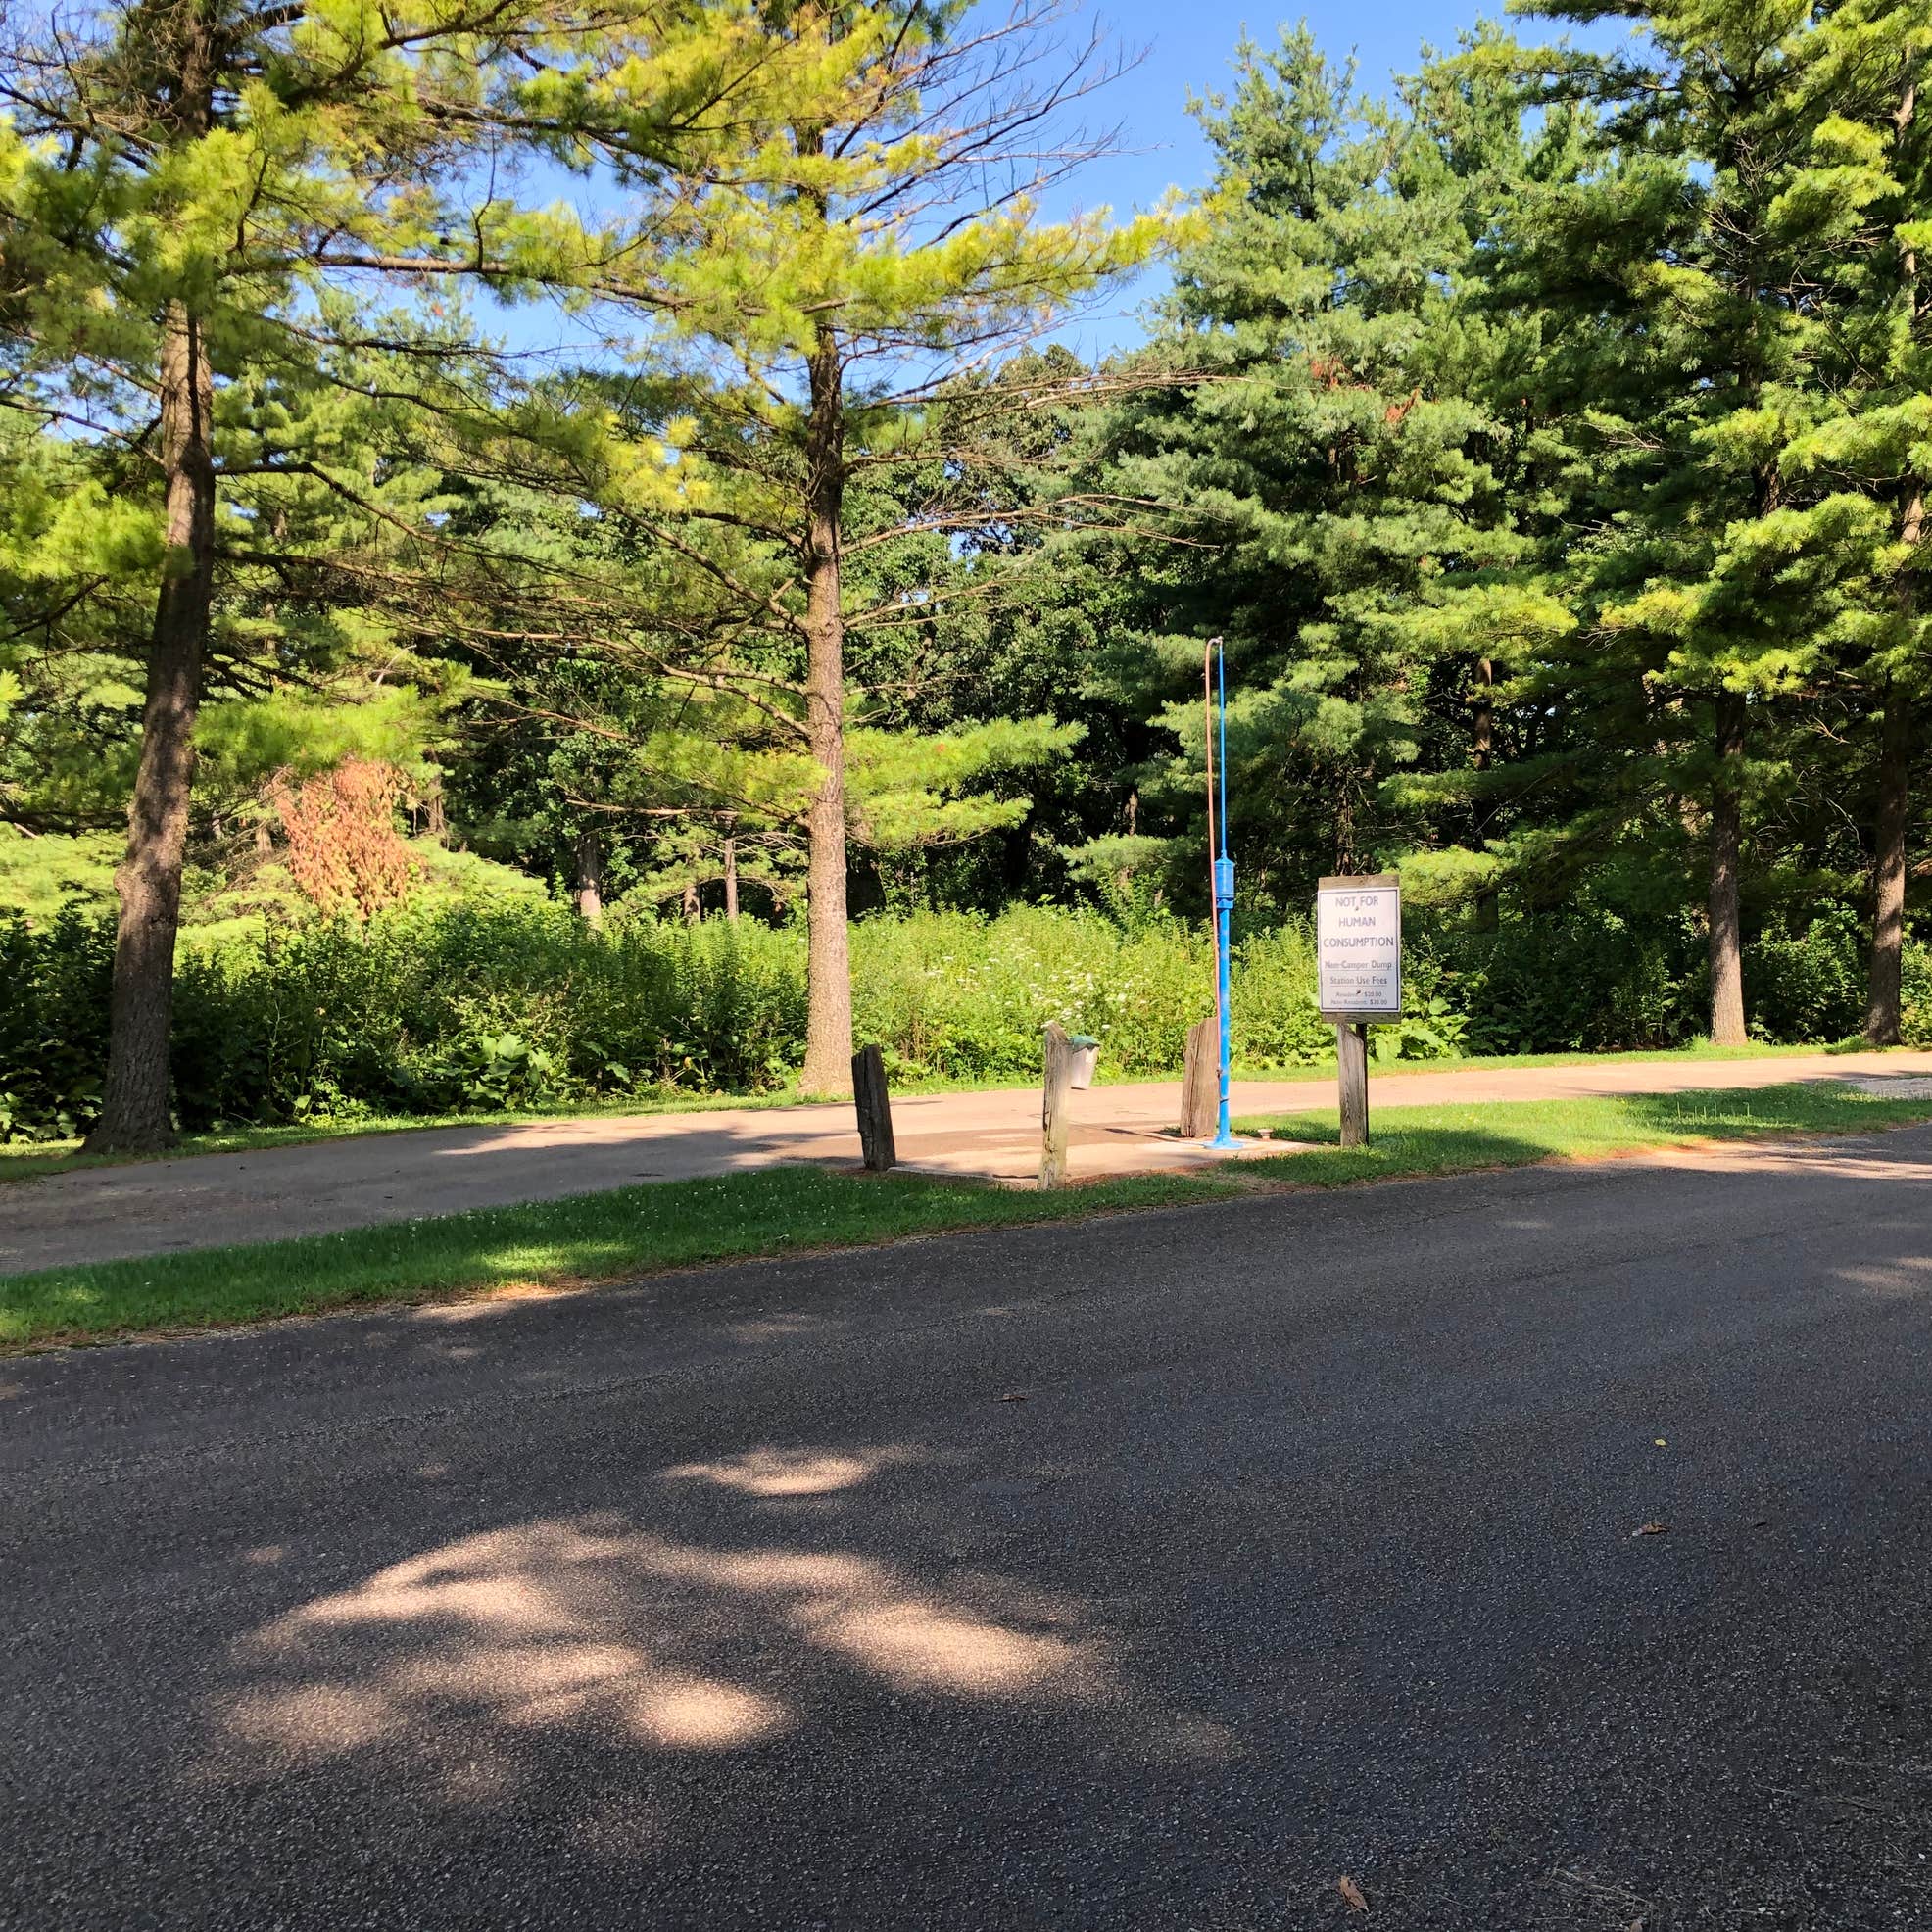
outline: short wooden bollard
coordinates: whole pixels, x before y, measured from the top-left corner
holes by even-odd
[[[1213,1014],[1190,1027],[1186,1038],[1183,1090],[1179,1133],[1183,1139],[1209,1138],[1217,1132],[1219,1109],[1219,1022]]]
[[[886,1173],[895,1165],[895,1150],[888,1087],[881,1046],[875,1043],[861,1048],[852,1058],[853,1091],[865,1170]]]
[[[1343,1021],[1335,1024],[1340,1110],[1340,1145],[1345,1148],[1368,1145],[1369,1136],[1368,1073],[1368,1040],[1366,1024]]]
[[[1044,1031],[1042,1124],[1042,1144],[1038,1184],[1043,1191],[1064,1185],[1067,1176],[1069,1101],[1073,1052],[1067,1033],[1056,1023],[1048,1023]]]

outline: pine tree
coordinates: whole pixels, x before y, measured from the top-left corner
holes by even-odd
[[[582,12],[548,0],[507,8],[489,0],[372,10],[332,0],[118,0],[86,23],[53,21],[0,49],[12,119],[0,135],[0,322],[14,359],[8,406],[51,425],[80,425],[153,467],[162,500],[139,748],[120,894],[110,1062],[96,1148],[142,1149],[169,1138],[168,1038],[183,856],[223,532],[221,505],[242,477],[279,472],[336,486],[326,448],[290,446],[271,410],[250,415],[252,388],[265,380],[352,385],[375,340],[361,322],[370,279],[485,284],[507,295],[545,285],[580,288],[607,274],[609,240],[556,211],[533,211],[493,193],[479,157],[523,149],[580,166],[597,157],[659,161],[673,146],[700,156],[767,90],[797,80],[741,12],[625,4]],[[434,354],[403,393],[437,380]]]
[[[1232,95],[1202,110],[1219,162],[1207,231],[1183,255],[1163,335],[1148,359],[1182,378],[1126,405],[1116,431],[1115,491],[1167,509],[1170,541],[1140,551],[1140,627],[1155,643],[1122,661],[1124,687],[1161,714],[1183,751],[1149,790],[1183,824],[1196,808],[1202,770],[1200,639],[1225,635],[1231,681],[1229,779],[1250,891],[1280,907],[1302,908],[1317,873],[1356,870],[1395,855],[1411,835],[1413,799],[1384,790],[1422,754],[1436,665],[1455,659],[1453,709],[1468,714],[1469,624],[1441,615],[1459,583],[1508,572],[1525,549],[1502,491],[1512,433],[1483,399],[1479,378],[1491,349],[1455,292],[1471,245],[1472,194],[1493,164],[1485,153],[1459,154],[1418,118],[1364,100],[1301,28],[1271,50],[1242,46]],[[1520,139],[1511,118],[1503,134],[1513,153]]]
[[[1819,275],[1824,317],[1795,412],[1800,426],[1781,454],[1781,469],[1796,488],[1827,491],[1808,513],[1831,521],[1840,539],[1833,566],[1848,593],[1829,644],[1838,665],[1878,718],[1872,861],[1872,935],[1864,1032],[1873,1044],[1898,1044],[1915,712],[1928,673],[1928,621],[1917,586],[1932,431],[1932,348],[1927,345],[1932,304],[1921,283],[1919,252],[1932,237],[1932,150],[1919,106],[1920,75],[1932,38],[1932,9],[1919,0],[1871,0],[1821,16],[1812,87],[1830,107],[1813,130],[1808,164],[1785,192],[1792,203],[1824,211],[1832,245]],[[1863,515],[1851,514],[1846,496],[1857,496]]]
[[[825,1094],[849,1091],[851,1038],[847,923],[847,841],[852,829],[849,655],[876,634],[918,621],[919,590],[900,585],[883,604],[854,604],[850,559],[904,544],[929,545],[989,519],[966,488],[907,519],[874,481],[908,466],[971,483],[973,451],[944,441],[948,417],[931,407],[964,375],[1038,333],[1067,305],[1145,259],[1162,234],[1154,217],[1116,225],[1105,212],[1053,224],[1039,218],[1039,194],[1105,144],[1054,130],[1057,117],[1108,74],[1098,44],[1065,50],[1052,35],[1053,8],[1025,1],[997,23],[969,24],[962,1],[893,0],[876,8],[807,5],[769,16],[764,27],[777,48],[832,79],[828,98],[802,104],[667,196],[641,182],[651,248],[631,259],[633,315],[650,328],[637,353],[684,372],[630,392],[637,428],[678,446],[679,503],[667,513],[648,477],[642,504],[627,495],[638,468],[595,479],[607,512],[682,554],[739,600],[739,634],[684,669],[702,688],[734,688],[786,744],[773,757],[806,756],[813,775],[806,820],[810,1015],[802,1086]]]
[[[1830,17],[1768,12],[1737,0],[1664,0],[1616,11],[1644,28],[1635,52],[1523,56],[1559,99],[1587,98],[1600,113],[1600,161],[1585,179],[1519,207],[1510,225],[1514,273],[1572,346],[1555,373],[1575,451],[1595,466],[1596,524],[1572,549],[1571,592],[1600,663],[1587,674],[1623,690],[1625,798],[1702,791],[1713,1039],[1728,1044],[1745,1039],[1742,868],[1753,790],[1778,782],[1779,705],[1813,688],[1855,603],[1840,566],[1871,528],[1867,508],[1785,461],[1786,447],[1812,418],[1819,364],[1830,356],[1831,284],[1872,176],[1863,159],[1839,169]],[[1554,4],[1558,19],[1592,21],[1608,9]]]
[[[456,508],[444,527],[463,542],[462,566],[417,613],[422,648],[464,660],[480,679],[462,723],[464,752],[452,776],[452,805],[476,845],[584,891],[589,853],[600,905],[605,889],[693,913],[707,900],[735,913],[740,888],[749,888],[760,912],[786,908],[806,885],[810,815],[822,782],[805,736],[797,649],[782,629],[769,636],[745,623],[746,591],[755,583],[782,600],[792,562],[774,544],[673,520],[659,543],[632,499],[610,515],[571,488],[531,487],[527,447],[499,451],[512,474],[452,483]],[[849,706],[845,743],[846,844],[876,867],[900,868],[915,856],[973,843],[1020,822],[1031,805],[1022,778],[1063,754],[1081,734],[1078,725],[1045,717],[919,715],[898,698],[945,679],[919,664],[955,577],[973,575],[940,531],[914,531],[931,500],[918,486],[924,466],[910,462],[868,471],[850,495],[860,561],[845,582],[866,607],[914,620],[879,623],[870,642],[871,672],[888,686],[871,713]],[[588,441],[605,463],[641,447],[641,440]],[[637,382],[597,383],[637,408]]]

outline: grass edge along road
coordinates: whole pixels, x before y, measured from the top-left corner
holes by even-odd
[[[1870,1132],[1932,1119],[1932,1100],[1883,1099],[1829,1081],[1776,1087],[1403,1109],[1383,1116],[1368,1148],[1340,1150],[1331,1115],[1298,1115],[1242,1123],[1245,1129],[1322,1144],[1198,1174],[1103,1181],[1049,1194],[914,1175],[864,1177],[822,1167],[789,1166],[396,1223],[331,1234],[0,1276],[0,1351],[200,1328],[344,1308],[524,1288],[563,1289],[708,1263],[868,1245],[910,1237],[1223,1199],[1247,1192],[1437,1176],[1554,1160],[1586,1160],[1702,1142]]]
[[[786,1109],[825,1102],[789,1086],[760,1093],[691,1093],[662,1088],[536,1108],[480,1108],[426,1115],[372,1115],[262,1126],[239,1126],[183,1135],[171,1147],[139,1154],[88,1155],[77,1140],[0,1142],[0,1184],[87,1169],[452,1128],[506,1128],[578,1119],[640,1117],[742,1109]],[[1875,1049],[1857,1038],[1832,1045],[1753,1043],[1717,1048],[1701,1039],[1684,1046],[1607,1053],[1582,1051],[1525,1055],[1472,1055],[1375,1063],[1374,1077],[1591,1065],[1750,1060]],[[1008,1090],[1027,1084],[1016,1077],[894,1079],[894,1097]],[[1305,1081],[1314,1088],[1336,1076],[1331,1058],[1300,1067],[1234,1066],[1233,1080]],[[1096,1086],[1156,1085],[1179,1079],[1179,1071],[1110,1078],[1103,1064]]]

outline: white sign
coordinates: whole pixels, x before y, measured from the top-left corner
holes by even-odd
[[[1324,1014],[1356,1018],[1398,1017],[1401,1009],[1401,935],[1399,883],[1393,874],[1322,880],[1317,899],[1317,947],[1320,1008]]]

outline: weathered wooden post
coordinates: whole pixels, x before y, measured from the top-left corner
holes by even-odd
[[[1044,1191],[1064,1185],[1067,1176],[1067,1160],[1070,1087],[1072,1073],[1072,1049],[1069,1038],[1057,1022],[1048,1022],[1044,1033],[1042,1123],[1042,1145],[1038,1185]]]
[[[1211,1014],[1187,1030],[1179,1134],[1185,1139],[1206,1139],[1214,1135],[1218,1122],[1219,1092],[1218,1050],[1218,1018]]]
[[[852,1056],[853,1091],[865,1169],[872,1172],[888,1172],[895,1165],[895,1151],[888,1087],[881,1046],[876,1043],[866,1045]]]
[[[1340,1112],[1339,1144],[1345,1148],[1367,1145],[1369,1136],[1368,1091],[1368,1039],[1367,1025],[1344,1021],[1335,1023]]]

